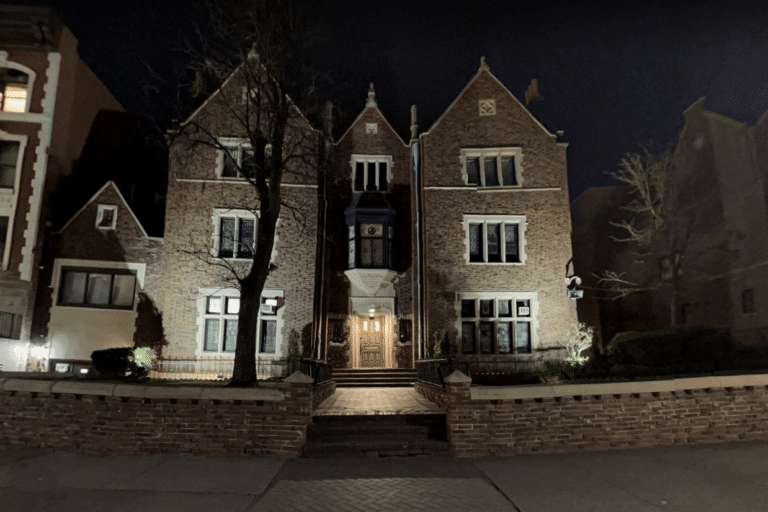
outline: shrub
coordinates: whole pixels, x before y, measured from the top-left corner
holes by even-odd
[[[586,326],[584,322],[580,322],[571,326],[567,334],[567,339],[565,345],[567,352],[566,361],[577,363],[583,363],[588,359],[582,353],[593,345],[594,328]]]

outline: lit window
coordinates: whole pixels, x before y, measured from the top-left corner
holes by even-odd
[[[70,307],[83,307],[117,309],[133,309],[136,280],[135,274],[128,270],[64,268],[61,275],[58,305]]]
[[[494,217],[466,216],[464,221],[467,239],[468,255],[467,262],[475,263],[524,264],[524,245],[523,235],[525,227],[525,216],[498,216]]]
[[[223,354],[235,354],[239,324],[238,320],[241,304],[238,292],[234,290],[218,290],[217,294],[201,297],[201,317],[202,336],[201,343],[202,353],[206,355]],[[277,324],[277,316],[273,308],[269,310],[263,308],[258,311],[257,332],[257,348],[259,354],[270,355],[276,354],[278,341]]]
[[[461,159],[463,170],[464,183],[471,186],[482,187],[519,187],[522,179],[522,170],[521,166],[522,152],[520,148],[512,148],[508,149],[465,149],[461,151]]]
[[[27,104],[29,75],[15,69],[6,68],[0,70],[0,111],[10,113],[25,113]]]
[[[510,297],[496,298],[474,297],[470,294],[460,295],[461,333],[461,351],[465,354],[530,354],[532,350],[532,332],[531,325],[533,320],[531,308],[531,299]]]
[[[367,192],[376,191],[383,192],[387,191],[388,183],[391,179],[392,167],[392,157],[386,156],[353,155],[351,163],[353,174],[352,179],[355,192]]]

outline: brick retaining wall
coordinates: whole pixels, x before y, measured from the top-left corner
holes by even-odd
[[[661,381],[556,386],[480,387],[470,388],[471,380],[460,372],[454,372],[446,381],[446,392],[417,385],[416,390],[432,401],[446,403],[448,438],[453,454],[460,457],[538,452],[554,452],[635,447],[653,447],[701,442],[719,442],[743,439],[768,440],[768,375],[751,375],[681,379]]]
[[[268,455],[294,457],[300,454],[306,441],[307,424],[311,421],[312,409],[335,391],[335,383],[325,383],[312,392],[310,378],[297,372],[286,380],[285,391],[253,389],[177,387],[173,388],[96,383],[81,381],[50,381],[19,379],[0,379],[0,442],[33,446],[77,450],[90,454],[134,454],[160,452],[180,452],[219,456],[239,456]]]

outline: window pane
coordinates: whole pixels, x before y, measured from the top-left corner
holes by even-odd
[[[480,317],[494,317],[493,306],[493,300],[480,300]]]
[[[400,343],[406,343],[411,341],[412,337],[412,325],[411,320],[405,319],[400,319],[399,339]]]
[[[475,345],[475,322],[462,322],[462,353],[467,354],[473,354],[476,352]]]
[[[134,275],[115,274],[113,278],[112,291],[112,297],[111,304],[114,306],[118,306],[129,307],[133,305],[136,279]]]
[[[493,329],[494,325],[493,322],[480,322],[479,328],[480,334],[480,343],[481,353],[485,354],[494,353],[493,340]]]
[[[226,314],[239,314],[240,304],[240,299],[236,297],[227,297],[226,300]]]
[[[376,162],[368,162],[367,165],[367,172],[366,191],[376,191]]]
[[[497,326],[497,333],[498,341],[499,353],[507,354],[512,352],[511,337],[511,327],[509,322],[500,322]]]
[[[238,147],[225,147],[223,151],[223,160],[224,158],[222,173],[222,177],[228,177],[232,178],[238,176],[237,161]]]
[[[485,182],[485,186],[499,186],[497,167],[497,161],[496,157],[486,157],[482,160],[484,160]]]
[[[461,316],[467,318],[475,318],[475,300],[474,299],[470,300],[461,300]]]
[[[220,319],[206,319],[205,326],[205,330],[204,351],[209,351],[218,352],[219,348],[218,340],[220,323]]]
[[[224,344],[223,351],[226,352],[234,352],[236,347],[237,336],[238,330],[238,320],[232,319],[225,320]]]
[[[9,217],[5,216],[0,216],[0,263],[4,254],[8,231]]]
[[[253,255],[254,239],[254,231],[255,221],[252,219],[240,219],[240,242],[238,245],[238,257],[250,257]]]
[[[515,171],[515,167],[514,158],[508,156],[506,157],[501,157],[502,177],[503,181],[503,185],[508,186],[512,186],[517,185]]]
[[[504,224],[505,246],[505,261],[510,262],[519,262],[518,233],[518,224]]]
[[[99,227],[110,228],[113,226],[114,220],[114,216],[115,210],[112,208],[102,208],[100,211]]]
[[[372,268],[384,268],[384,239],[371,239],[372,257]]]
[[[355,184],[354,191],[364,191],[364,172],[365,164],[362,162],[357,162],[355,168]]]
[[[498,300],[498,317],[511,317],[512,315],[511,304],[511,300]]]
[[[262,321],[261,340],[260,352],[262,353],[275,354],[276,338],[276,321]]]
[[[63,303],[78,304],[84,303],[87,273],[82,272],[66,271],[64,277],[62,285],[61,300]]]
[[[470,260],[472,262],[480,262],[484,261],[483,256],[481,234],[481,224],[469,224],[469,238]]]
[[[466,159],[466,163],[468,180],[468,184],[479,185],[480,181],[479,158],[473,157]]]
[[[486,224],[487,240],[488,262],[501,262],[500,241],[500,224]]]
[[[368,268],[372,267],[372,243],[375,239],[363,238],[360,241],[360,266],[363,268]]]
[[[256,163],[255,154],[252,149],[242,149],[242,171],[245,176],[251,177],[255,177],[256,173]]]
[[[517,353],[531,353],[530,332],[530,322],[518,322],[516,325],[516,329],[515,344]]]
[[[10,313],[0,312],[0,338],[11,338],[13,330],[13,323],[14,315]]]
[[[20,144],[17,142],[6,142],[0,141],[0,188],[13,188],[15,183],[15,175],[18,155]]]
[[[231,258],[234,254],[234,241],[235,219],[231,218],[222,218],[220,226],[220,238],[219,257],[226,258]]]
[[[530,317],[531,313],[530,308],[530,300],[517,300],[517,311],[516,315],[520,317]]]
[[[25,107],[27,95],[27,87],[11,86],[6,86],[5,91],[5,100],[3,106],[4,112],[22,113],[25,111]]]
[[[220,314],[222,311],[222,298],[217,296],[213,297],[207,297],[207,313],[216,314]]]
[[[88,278],[87,303],[94,305],[108,305],[109,303],[111,288],[111,274],[90,274]]]
[[[378,191],[387,191],[387,163],[383,162],[379,162],[379,180]]]

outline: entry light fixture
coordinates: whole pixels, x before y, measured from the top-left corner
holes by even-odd
[[[369,318],[373,319],[375,314],[375,308],[374,306],[370,306],[369,311]]]

